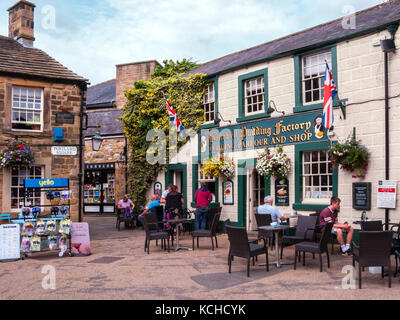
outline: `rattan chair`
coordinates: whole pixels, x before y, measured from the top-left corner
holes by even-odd
[[[389,281],[388,279],[389,289],[391,286],[391,256],[393,231],[361,231],[359,234],[359,245],[357,245],[353,242],[352,246],[353,256],[353,266],[355,266],[355,261],[357,261],[359,266],[359,289],[361,289],[362,283],[362,267],[377,266],[382,267],[382,278],[384,278],[384,267],[388,266],[388,273]]]
[[[252,243],[249,243],[247,232],[245,228],[231,227],[233,226],[226,225],[225,227],[227,231],[230,244],[229,255],[228,257],[229,273],[231,273],[231,267],[234,256],[243,258],[247,259],[247,276],[250,277],[250,259],[259,255],[264,254],[266,255],[266,271],[269,272],[268,248],[265,244],[261,245]],[[253,260],[253,266],[254,264],[254,258]]]
[[[327,258],[328,268],[330,268],[330,262],[328,248],[328,243],[332,229],[333,225],[332,223],[327,223],[321,236],[319,243],[316,242],[306,241],[296,244],[295,249],[295,255],[294,268],[296,271],[296,265],[299,252],[303,252],[303,267],[305,264],[305,253],[307,252],[315,254],[319,254],[320,266],[320,272],[324,271],[323,270],[322,253],[326,253]]]
[[[263,230],[258,228],[264,226],[268,226],[272,223],[272,219],[270,214],[255,214],[255,217],[258,229],[258,240],[264,240],[267,244],[267,240],[271,240],[274,234],[272,231]],[[269,245],[272,246],[272,241],[269,241]]]
[[[281,260],[283,256],[283,246],[290,246],[305,241],[315,241],[315,236],[317,221],[317,216],[298,216],[298,223],[296,228],[296,232],[294,236],[283,236],[282,240],[281,249]]]
[[[217,213],[213,215],[213,219],[211,224],[210,229],[202,230],[197,230],[192,233],[192,247],[194,251],[195,246],[194,241],[196,237],[197,239],[197,248],[199,248],[199,238],[203,237],[207,237],[211,238],[212,248],[213,252],[214,250],[214,237],[215,239],[216,248],[218,248],[217,233],[217,229],[221,214],[222,213]]]
[[[170,252],[170,242],[169,244],[170,233],[166,231],[160,231],[158,227],[159,225],[155,214],[145,214],[143,217],[144,226],[146,234],[144,250],[149,254],[150,241],[153,240],[162,240],[164,249],[165,249],[167,248],[166,243],[166,239],[168,243],[168,252]],[[172,241],[172,246],[173,244],[173,239]]]

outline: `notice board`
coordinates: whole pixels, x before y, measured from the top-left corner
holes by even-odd
[[[0,225],[0,260],[13,260],[20,259],[20,226],[17,224],[8,224],[6,225]]]

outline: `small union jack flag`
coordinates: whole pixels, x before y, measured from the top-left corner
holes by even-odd
[[[332,74],[332,72],[330,71],[328,63],[326,63],[325,81],[324,86],[324,98],[323,121],[323,126],[327,129],[329,130],[333,125],[334,119],[333,106],[333,102],[337,93],[337,88],[334,81]]]
[[[169,114],[170,120],[172,123],[176,123],[177,128],[177,132],[178,134],[184,130],[184,127],[170,103],[167,96],[163,91],[162,93],[166,101],[168,114]]]

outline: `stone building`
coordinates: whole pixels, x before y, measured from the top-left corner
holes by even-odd
[[[391,1],[356,13],[355,28],[346,27],[346,20],[339,19],[262,44],[203,64],[191,73],[206,73],[210,84],[204,100],[206,122],[198,135],[183,147],[169,166],[167,173],[160,173],[155,183],[160,182],[165,186],[172,182],[181,185],[187,207],[195,207],[194,194],[200,182],[206,182],[215,196],[215,206],[223,206],[221,220],[230,219],[236,226],[246,226],[250,231],[256,228],[254,214],[266,195],[272,195],[282,214],[290,215],[295,212],[307,215],[328,206],[331,196],[338,196],[342,199],[340,221],[352,222],[360,220],[362,209],[355,209],[353,192],[354,182],[364,182],[372,193],[366,195],[371,204],[370,209],[366,209],[368,218],[398,222],[400,218],[400,209],[387,210],[377,206],[379,181],[400,179],[400,129],[397,124],[400,116],[400,59],[398,51],[384,53],[380,41],[393,38],[396,46],[400,46],[398,27],[400,16],[400,1]],[[326,153],[333,143],[343,141],[354,135],[369,150],[370,156],[368,171],[364,179],[352,178],[352,174],[339,168],[334,169]],[[291,160],[292,169],[286,182],[267,176],[260,176],[255,168],[258,155],[267,147],[275,147],[281,144]],[[334,129],[330,132],[318,125],[323,112],[323,96],[326,65],[325,60],[330,64],[342,103],[340,107],[338,97],[334,102]],[[235,174],[227,184],[220,178],[201,176],[202,159],[209,159],[214,151],[221,151],[235,162]],[[388,59],[388,117],[385,121],[385,55]],[[385,139],[387,135],[389,154],[385,153]]]
[[[121,116],[122,110],[126,102],[124,91],[132,88],[135,82],[141,80],[149,80],[155,68],[160,64],[156,61],[147,61],[116,65],[116,78],[90,87],[88,89],[87,103],[88,125],[92,127],[98,126],[99,128],[89,128],[85,134],[85,158],[84,193],[84,213],[114,213],[116,204],[123,196],[129,192],[127,183],[128,175],[126,162],[128,149],[124,133],[117,119]],[[92,148],[92,137],[98,132],[104,139],[100,149],[96,152]]]
[[[19,1],[9,9],[9,37],[0,36],[0,149],[4,148],[9,140],[17,138],[26,142],[33,149],[35,161],[31,168],[17,167],[0,169],[0,213],[11,213],[15,217],[24,204],[23,187],[23,179],[30,178],[69,178],[72,195],[71,217],[75,221],[79,220],[79,152],[74,156],[57,156],[52,154],[51,150],[52,146],[74,146],[78,152],[80,141],[80,114],[84,109],[86,101],[86,86],[87,80],[79,76],[68,69],[39,49],[33,47],[34,39],[34,4],[27,1]],[[42,204],[47,204],[44,194],[35,194],[33,201],[35,205]],[[70,116],[71,123],[67,124],[55,118],[62,112]],[[55,142],[55,127],[63,130],[61,141]]]

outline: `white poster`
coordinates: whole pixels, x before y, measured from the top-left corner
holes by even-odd
[[[380,208],[384,208],[395,209],[396,207],[397,184],[397,181],[391,181],[385,180],[387,181],[379,181],[378,185],[377,196],[377,207]]]
[[[20,226],[17,224],[8,224],[6,225],[0,225],[0,260],[11,260],[20,259]]]

